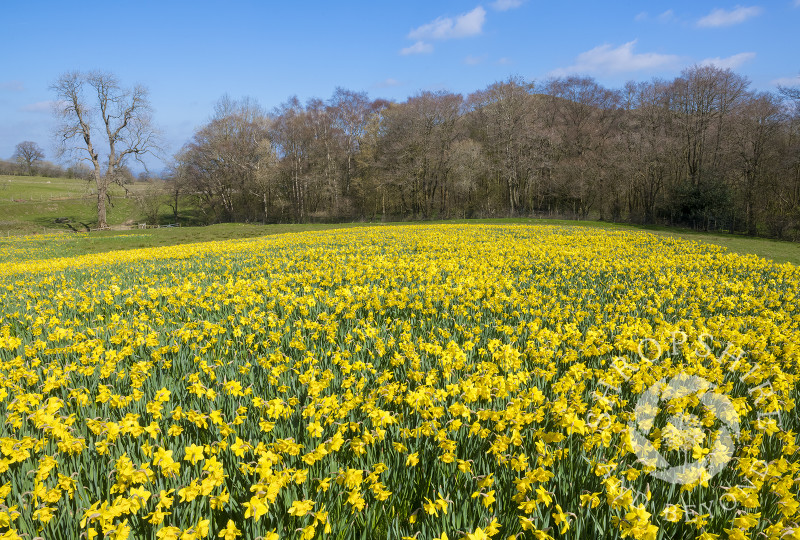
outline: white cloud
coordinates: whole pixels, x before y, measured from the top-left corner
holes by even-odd
[[[497,64],[502,65],[508,65],[512,63],[512,61],[510,58],[506,57],[502,57],[497,60]]]
[[[11,80],[13,81],[8,81],[0,82],[0,90],[5,91],[24,91],[24,85],[21,81],[15,80]]]
[[[669,9],[658,16],[658,20],[663,23],[667,23],[676,20],[676,17],[673,10]]]
[[[737,6],[732,10],[727,10],[719,8],[713,10],[707,15],[698,20],[697,26],[702,27],[717,27],[728,26],[738,24],[758,15],[762,12],[762,8],[757,6],[745,7],[741,6]]]
[[[800,0],[794,0],[794,6],[796,7],[800,7]]]
[[[42,112],[46,112],[48,113],[52,111],[54,107],[60,103],[64,103],[65,102],[47,101],[42,101],[29,104],[24,106],[20,108],[21,111],[26,112],[34,112],[38,113]]]
[[[736,69],[746,62],[750,61],[756,57],[756,53],[752,52],[744,52],[724,58],[719,57],[703,59],[699,64],[705,66],[712,65],[720,69]]]
[[[670,55],[654,53],[634,53],[635,39],[616,48],[608,44],[601,45],[578,55],[575,63],[571,66],[554,70],[549,74],[555,76],[561,76],[569,74],[604,74],[651,70],[674,67],[679,63],[679,57],[675,55]]]
[[[772,84],[778,86],[791,87],[796,86],[800,86],[800,74],[792,77],[782,77],[771,81]],[[800,3],[800,0],[797,1]]]
[[[654,17],[654,19],[661,23],[667,23],[677,21],[678,19],[673,10],[669,9]],[[635,16],[634,19],[637,22],[647,21],[651,19],[650,15],[646,12],[641,12]]]
[[[459,15],[454,18],[448,17],[440,17],[431,22],[421,26],[411,31],[407,36],[411,39],[418,40],[418,42],[426,40],[443,40],[473,36],[481,33],[486,16],[486,11],[480,5],[470,12]]]
[[[417,41],[412,45],[408,47],[401,49],[400,55],[425,54],[431,53],[433,50],[433,46],[429,44],[422,41]]]
[[[518,8],[523,4],[524,0],[497,0],[489,5],[493,8],[498,11],[506,11],[512,9]]]
[[[380,88],[388,88],[393,87],[402,86],[403,83],[393,78],[388,78],[381,81],[374,86]]]
[[[464,63],[468,65],[477,65],[482,63],[486,61],[488,57],[487,53],[482,55],[474,56],[469,55],[464,59]]]

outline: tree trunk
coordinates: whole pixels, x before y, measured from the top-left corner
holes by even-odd
[[[178,222],[179,206],[179,195],[176,191],[174,198],[174,204],[173,209],[174,219],[176,223]]]
[[[97,227],[101,229],[107,227],[107,219],[106,206],[108,193],[107,192],[107,187],[103,181],[97,181],[97,208],[98,222]]]

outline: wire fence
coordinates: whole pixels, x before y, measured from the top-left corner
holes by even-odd
[[[13,203],[47,202],[54,201],[85,200],[90,200],[96,198],[96,194],[72,194],[70,195],[56,196],[32,195],[21,197],[19,195],[1,199],[0,200],[7,200]]]
[[[122,231],[137,230],[152,229],[167,228],[180,227],[181,223],[163,224],[157,224],[137,223],[139,224],[123,225],[111,225],[104,227],[88,229],[90,232],[103,231]]]
[[[73,234],[78,231],[69,230],[65,229],[55,229],[43,227],[39,230],[21,233],[12,233],[12,231],[5,231],[6,234],[0,233],[0,237],[11,238],[34,236],[40,235],[59,234],[64,234],[66,235]]]
[[[56,196],[44,195],[43,194],[22,196],[18,195],[4,195],[0,190],[0,201],[6,201],[14,203],[47,202],[78,200],[93,200],[97,198],[97,194],[92,192],[74,193]],[[127,199],[136,196],[136,191],[127,193],[112,194],[113,197],[118,197]]]
[[[40,229],[22,233],[13,233],[9,230],[0,233],[0,237],[11,238],[53,234],[63,234],[67,235],[79,233],[106,231],[125,231],[182,227],[180,223],[162,224],[137,223],[128,225],[110,225],[105,227],[84,229],[83,230],[75,229],[58,229],[43,227]]]

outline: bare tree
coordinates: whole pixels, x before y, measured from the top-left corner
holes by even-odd
[[[122,88],[114,74],[96,71],[87,73],[71,72],[63,74],[51,87],[57,98],[56,113],[61,122],[57,132],[60,154],[75,154],[92,165],[97,193],[97,224],[100,229],[107,226],[106,210],[110,197],[109,188],[112,183],[121,183],[119,172],[127,159],[132,157],[144,165],[143,156],[158,149],[158,135],[151,121],[150,106],[147,89],[138,85],[131,89]]]
[[[17,144],[15,150],[13,157],[18,163],[25,166],[25,169],[28,175],[32,175],[34,165],[43,159],[45,155],[43,149],[36,143],[32,141],[24,141]]]
[[[354,157],[359,151],[359,143],[363,137],[372,112],[372,105],[365,92],[356,92],[337,87],[330,101],[335,124],[339,128],[345,139],[345,146],[346,164],[344,182],[344,193],[349,194],[351,180],[355,175],[353,168],[355,162]]]
[[[402,212],[425,218],[448,215],[453,166],[452,145],[463,135],[459,121],[463,98],[460,94],[426,91],[409,98],[406,102],[389,107],[384,113],[381,152],[381,166],[384,174],[394,176],[394,185],[399,196]]]
[[[765,92],[760,92],[748,96],[744,104],[736,111],[732,125],[732,135],[735,152],[733,161],[739,174],[736,183],[740,191],[740,199],[745,216],[745,229],[748,234],[756,235],[756,215],[759,209],[767,206],[761,200],[774,165],[780,161],[780,154],[776,151],[780,146],[775,142],[785,124],[785,116],[778,96]]]
[[[260,195],[253,193],[255,179],[261,166],[261,145],[267,137],[268,117],[256,100],[249,98],[235,100],[226,95],[219,100],[215,108],[215,113],[210,122],[197,131],[178,156],[178,175],[182,184],[197,196],[202,210],[216,221],[223,221],[260,219]],[[259,198],[254,201],[252,195]]]
[[[688,177],[693,185],[697,185],[701,180],[704,172],[718,166],[722,156],[721,147],[722,134],[727,130],[727,118],[740,103],[745,96],[749,81],[743,76],[736,74],[729,69],[721,69],[712,65],[706,66],[694,66],[684,69],[681,75],[673,84],[674,105],[682,128],[685,145],[685,152]]]
[[[308,211],[308,201],[310,178],[310,152],[313,142],[314,133],[307,114],[297,97],[293,96],[273,112],[274,120],[270,129],[270,138],[275,147],[282,166],[282,175],[288,188],[289,199],[292,205],[295,221],[302,222],[306,220]]]
[[[800,86],[789,87],[779,86],[779,94],[784,100],[786,115],[786,120],[784,128],[784,142],[781,154],[784,156],[782,160],[783,173],[776,183],[775,190],[778,194],[779,207],[778,212],[786,216],[793,225],[794,231],[793,236],[795,240],[800,237]]]
[[[611,150],[614,137],[618,131],[619,109],[621,98],[620,92],[607,89],[589,77],[570,76],[551,80],[543,87],[548,95],[551,128],[556,136],[556,149],[554,153],[556,188],[565,202],[571,203],[573,215],[585,218],[593,208],[602,207],[602,199],[608,193],[614,191],[613,183],[616,167]]]
[[[626,113],[622,131],[624,157],[618,158],[622,163],[628,179],[628,206],[632,216],[646,223],[655,222],[657,204],[671,179],[681,170],[681,155],[680,138],[675,133],[673,115],[670,109],[670,83],[658,80],[638,83],[629,82],[625,86],[624,108]]]
[[[494,83],[484,90],[476,92],[469,96],[468,105],[472,112],[472,133],[476,140],[480,142],[488,159],[492,175],[497,181],[505,186],[507,208],[510,215],[514,215],[521,209],[526,208],[523,198],[540,158],[537,151],[538,141],[535,131],[536,102],[532,98],[534,84],[519,77],[511,77],[505,81]]]
[[[136,192],[133,197],[135,204],[148,223],[155,224],[159,223],[161,207],[169,203],[171,195],[166,184],[159,180],[150,184]]]
[[[336,157],[343,153],[339,148],[343,142],[338,129],[334,124],[333,109],[318,98],[312,98],[306,103],[304,118],[308,132],[312,135],[308,151],[310,180],[307,201],[307,210],[311,213],[327,212],[328,216],[339,214],[339,190],[337,185],[336,162]]]
[[[358,152],[355,156],[355,168],[359,173],[354,179],[352,194],[353,207],[365,217],[371,213],[373,220],[379,212],[383,221],[387,219],[387,208],[392,209],[392,201],[386,198],[390,197],[389,190],[393,179],[392,175],[384,174],[381,165],[382,156],[380,152],[384,128],[385,113],[390,106],[390,101],[379,99],[370,104],[370,114],[358,144]]]

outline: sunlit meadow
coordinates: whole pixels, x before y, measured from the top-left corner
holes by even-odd
[[[288,538],[486,539],[531,538],[737,538],[800,539],[800,468],[797,415],[800,269],[725,252],[722,248],[644,233],[547,226],[434,225],[353,229],[19,262],[9,241],[0,257],[0,356],[0,537],[113,539]],[[688,395],[664,396],[650,425],[641,425],[641,395],[678,377],[695,375],[711,385]],[[695,463],[678,483],[657,478],[658,464],[637,453],[632,434],[638,433],[670,464]],[[706,397],[730,400],[736,418],[718,418]],[[720,435],[732,421],[739,426],[730,448]]]

